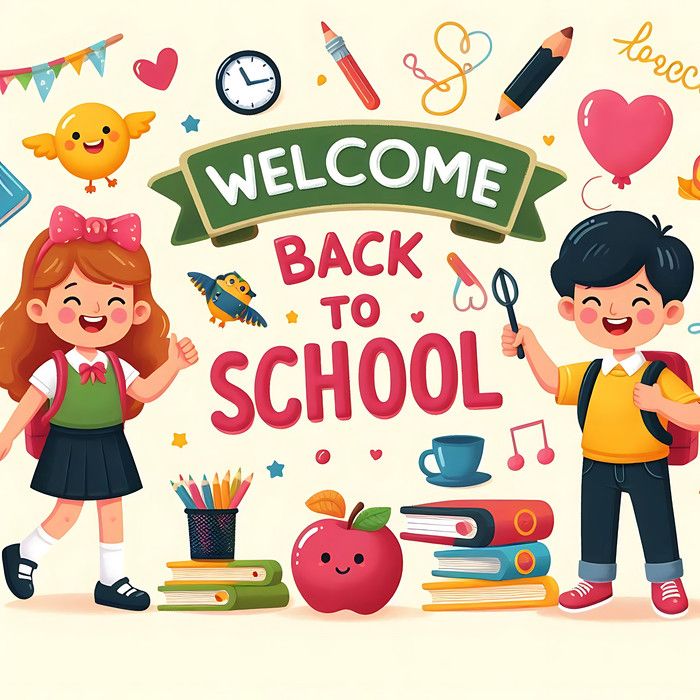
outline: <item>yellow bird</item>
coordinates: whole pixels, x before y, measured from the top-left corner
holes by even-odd
[[[123,163],[129,151],[131,139],[136,139],[151,129],[149,125],[156,115],[151,111],[128,114],[123,118],[115,111],[106,105],[98,103],[83,103],[72,108],[60,120],[53,135],[48,133],[27,137],[22,142],[25,147],[34,151],[35,157],[46,157],[49,161],[57,158],[66,170],[74,176],[89,181],[84,191],[91,193],[97,191],[92,181],[105,178],[110,188],[116,186],[118,180],[109,178]]]

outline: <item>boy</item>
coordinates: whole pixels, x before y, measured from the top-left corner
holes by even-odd
[[[700,428],[700,397],[670,370],[665,368],[651,387],[640,382],[649,363],[637,348],[654,339],[665,325],[677,324],[684,315],[683,303],[693,280],[693,258],[685,243],[665,233],[672,227],[661,228],[659,221],[628,211],[613,211],[583,220],[568,234],[550,271],[553,283],[561,298],[557,307],[562,318],[573,322],[584,339],[606,350],[603,359],[593,364],[597,369],[583,426],[583,458],[581,512],[581,560],[579,566],[580,583],[560,596],[559,605],[565,612],[582,612],[612,600],[612,583],[616,574],[616,552],[621,492],[630,494],[642,543],[654,611],[663,616],[678,617],[687,612],[688,602],[681,580],[683,569],[678,548],[668,469],[669,446],[652,435],[642,417],[642,410],[655,413],[664,429],[669,421],[690,431]],[[546,354],[531,329],[521,326],[516,334],[506,325],[502,337],[502,352],[511,358],[521,344],[531,369],[541,387],[556,397],[557,404],[576,405],[589,362],[558,367]]]

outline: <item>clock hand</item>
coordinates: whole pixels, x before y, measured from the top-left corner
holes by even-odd
[[[271,79],[269,78],[263,78],[263,79],[251,81],[247,84],[252,85],[254,85],[262,83],[267,82]]]
[[[246,85],[250,86],[256,83],[251,82],[248,77],[243,68],[244,67],[240,67],[239,69],[241,74],[243,77],[246,83]]]

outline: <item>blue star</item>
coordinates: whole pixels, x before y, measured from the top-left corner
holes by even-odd
[[[193,132],[198,132],[198,127],[200,120],[195,118],[191,115],[187,115],[189,116],[180,124],[185,128],[186,133]]]
[[[270,478],[283,477],[283,470],[285,465],[279,463],[275,460],[272,464],[266,467],[270,474]]]

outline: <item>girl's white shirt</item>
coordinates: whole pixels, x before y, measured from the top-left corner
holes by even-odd
[[[41,365],[30,378],[29,382],[46,396],[50,401],[54,398],[57,386],[58,374],[56,364],[52,358]],[[84,357],[77,349],[73,349],[66,353],[66,359],[69,365],[79,373],[81,365],[86,363],[92,366],[100,361],[106,368],[110,364],[107,356],[102,350],[97,350],[96,356],[91,360]],[[139,376],[139,372],[125,360],[119,358],[124,375],[126,388]]]

